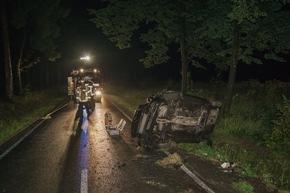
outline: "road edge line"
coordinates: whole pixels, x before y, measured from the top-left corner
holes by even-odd
[[[208,193],[216,193],[210,188],[200,179],[191,171],[183,164],[182,164],[180,168],[190,177],[201,187]],[[132,122],[132,119],[122,110],[114,103],[109,99],[108,98],[107,96],[106,99],[110,102],[125,116]],[[164,153],[168,156],[169,156],[172,154],[167,151],[163,150]]]
[[[179,167],[190,177],[201,187],[207,192],[210,193],[216,193],[210,188],[199,178],[191,171],[183,164]],[[171,156],[172,154],[170,152],[163,150],[163,151],[167,156]]]
[[[0,161],[3,158],[12,150],[28,136],[46,120],[44,117],[50,116],[52,114],[66,106],[69,103],[65,103],[55,110],[47,114],[43,117],[41,117],[34,122],[38,121],[40,122],[36,124],[31,130],[21,137],[14,143],[1,154],[0,155]],[[27,128],[30,126],[25,127]]]

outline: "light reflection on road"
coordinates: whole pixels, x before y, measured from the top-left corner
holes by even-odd
[[[88,119],[86,113],[84,109],[82,120],[83,120],[81,128],[80,142],[78,154],[78,159],[77,163],[78,171],[78,181],[80,189],[80,193],[87,193],[88,191],[88,170],[89,150],[89,144]]]

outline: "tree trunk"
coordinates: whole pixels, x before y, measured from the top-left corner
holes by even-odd
[[[9,36],[7,19],[6,6],[6,2],[5,0],[1,0],[0,6],[1,8],[1,18],[2,28],[3,40],[4,56],[5,68],[5,72],[6,96],[8,100],[12,100],[13,94],[13,77],[10,52]]]
[[[230,72],[227,87],[227,92],[225,98],[225,102],[223,111],[223,115],[225,116],[229,114],[231,109],[232,99],[233,95],[233,91],[236,77],[236,74],[238,62],[239,42],[239,35],[240,35],[239,31],[239,27],[237,23],[237,22],[234,23],[233,32],[233,36],[232,55],[232,59],[230,63]]]
[[[22,44],[19,51],[19,57],[17,65],[17,74],[18,82],[19,90],[19,94],[23,94],[22,76],[22,63],[23,53],[25,45],[26,39],[26,30],[24,26],[23,33],[23,39]]]
[[[184,4],[183,6],[182,1],[179,1],[179,17],[180,23],[181,37],[180,41],[181,51],[182,72],[182,81],[181,90],[182,94],[186,94],[187,92],[187,80],[188,66],[188,62],[186,50],[186,24],[185,17],[181,15],[184,9]]]
[[[182,94],[186,94],[187,92],[187,81],[188,65],[187,56],[185,46],[185,38],[183,35],[181,42],[181,53],[182,69]]]

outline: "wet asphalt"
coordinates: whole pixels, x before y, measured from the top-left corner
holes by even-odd
[[[63,193],[111,192],[115,193],[124,192],[197,192],[201,193],[206,192],[181,170],[177,167],[164,168],[157,165],[156,161],[164,159],[167,156],[161,151],[150,151],[138,148],[136,140],[130,137],[130,128],[131,124],[130,120],[117,109],[104,97],[101,103],[97,103],[94,113],[88,118],[85,112],[82,117],[76,117],[76,106],[72,101],[62,109],[51,115],[51,118],[46,120],[34,131],[4,157],[0,161],[0,192],[11,193],[25,192],[30,193],[52,193],[56,192]],[[113,117],[113,126],[123,118],[127,123],[119,136],[110,136],[106,130],[104,124],[104,116],[107,111],[111,112]]]
[[[260,181],[252,178],[248,179],[233,172],[228,172],[221,170],[220,163],[212,160],[206,160],[195,156],[175,147],[159,150],[150,150],[138,147],[137,139],[131,137],[131,116],[124,108],[115,106],[107,97],[103,97],[102,102],[96,103],[95,112],[88,118],[84,110],[82,117],[77,115],[77,105],[70,101],[66,105],[32,124],[32,129],[25,129],[19,135],[0,147],[0,193],[127,193],[233,193],[238,192],[231,187],[233,182],[249,180],[254,186],[254,193],[276,193],[276,191],[268,191]],[[120,135],[111,136],[107,131],[105,125],[105,112],[111,112],[113,119],[113,125],[117,125],[122,118],[127,122]],[[168,153],[172,155],[176,153],[182,158],[182,164],[174,163],[162,166],[156,163],[168,159]],[[18,140],[19,143],[10,151],[2,154]],[[27,136],[19,140],[22,135]]]

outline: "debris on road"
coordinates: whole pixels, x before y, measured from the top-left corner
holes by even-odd
[[[120,133],[120,131],[122,131],[126,124],[126,121],[123,119],[121,119],[119,123],[116,125],[112,125],[113,121],[113,120],[112,116],[110,112],[106,112],[105,115],[105,127],[107,131],[110,135],[119,135]]]
[[[182,160],[180,156],[176,153],[174,153],[165,158],[161,160],[156,161],[155,163],[160,166],[162,167],[166,167],[165,168],[169,166],[181,166],[182,164]]]
[[[225,172],[233,172],[234,168],[238,165],[237,163],[225,162],[221,164],[222,171],[223,169],[224,171]]]

